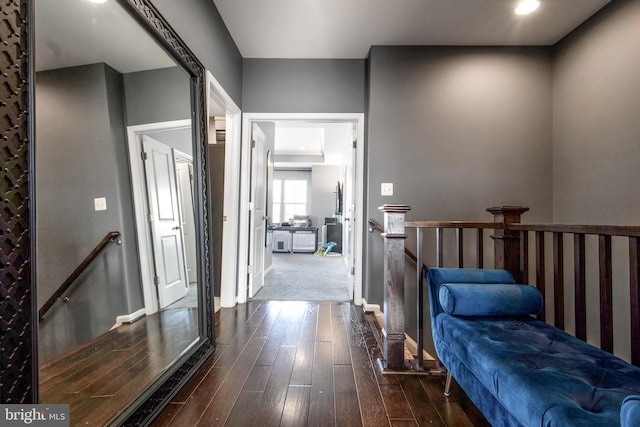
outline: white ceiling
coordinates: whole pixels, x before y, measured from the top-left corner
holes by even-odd
[[[36,71],[105,62],[120,73],[124,73],[176,66],[174,62],[153,38],[114,0],[101,4],[92,3],[87,0],[35,0],[35,33]]]
[[[351,144],[353,124],[349,123],[336,123],[301,121],[276,121],[274,151],[276,155],[276,167],[308,167],[315,164],[336,165],[342,165],[352,159],[344,157]],[[283,159],[283,155],[290,158],[285,161],[278,160]]]
[[[365,58],[371,45],[553,45],[609,2],[611,0],[541,0],[541,7],[531,15],[515,16],[514,9],[519,0],[213,0],[244,58]]]

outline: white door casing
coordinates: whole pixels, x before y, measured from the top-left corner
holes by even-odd
[[[237,294],[239,277],[243,277],[242,282],[246,287],[246,277],[239,275],[246,274],[247,262],[246,252],[239,252],[247,249],[247,245],[239,249],[240,236],[247,231],[240,228],[241,211],[247,207],[240,205],[240,198],[242,159],[242,143],[241,139],[242,121],[241,111],[214,76],[207,69],[207,101],[208,117],[222,115],[226,116],[226,136],[224,184],[223,230],[220,305],[224,307],[233,307],[240,299],[244,301],[246,297],[246,288],[243,288],[245,295],[241,296]],[[243,270],[238,267],[240,263],[244,266]],[[248,223],[244,226],[248,227]]]
[[[176,181],[175,160],[172,148],[144,134],[143,139],[143,150],[146,154],[145,159],[145,172],[151,229],[151,236],[155,269],[155,282],[157,286],[159,307],[163,308],[183,297],[187,294],[188,288],[184,259],[184,247],[178,201],[178,190]]]
[[[252,131],[251,170],[250,217],[250,235],[249,278],[248,297],[251,298],[261,289],[264,283],[264,256],[266,237],[266,181],[266,138],[264,134],[258,126],[254,125]]]

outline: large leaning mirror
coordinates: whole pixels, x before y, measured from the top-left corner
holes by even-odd
[[[35,27],[35,97],[36,279],[39,316],[38,330],[39,402],[69,404],[71,425],[145,424],[213,349],[212,301],[209,280],[206,211],[206,183],[203,69],[154,8],[144,0],[33,0]]]

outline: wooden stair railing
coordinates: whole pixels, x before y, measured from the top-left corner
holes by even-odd
[[[385,214],[385,228],[374,220],[369,221],[370,231],[377,230],[382,231],[385,242],[385,286],[385,325],[385,329],[390,326],[393,340],[401,336],[398,324],[404,326],[404,269],[398,261],[403,254],[411,253],[404,248],[407,228],[415,228],[417,232],[417,249],[416,260],[423,260],[423,230],[428,227],[436,230],[435,254],[438,267],[444,267],[444,229],[456,230],[455,246],[457,267],[463,267],[464,242],[463,229],[476,229],[476,266],[484,269],[483,238],[485,229],[493,229],[494,253],[494,268],[503,268],[509,270],[518,282],[533,284],[546,296],[545,234],[552,235],[553,282],[549,313],[553,315],[553,325],[565,330],[564,234],[573,234],[573,248],[575,335],[578,339],[587,340],[587,329],[586,262],[585,235],[597,236],[597,257],[599,302],[600,348],[612,353],[614,349],[614,336],[613,313],[621,312],[613,303],[613,285],[614,271],[612,237],[628,238],[628,261],[629,283],[630,358],[633,365],[640,366],[640,226],[584,225],[562,224],[520,224],[521,215],[529,209],[517,206],[506,206],[486,209],[494,215],[494,222],[446,221],[403,221],[410,207],[405,205],[386,205],[380,208]],[[384,368],[391,370],[407,369],[399,349],[399,343],[392,340],[389,347],[384,350]],[[529,233],[535,235],[535,272],[531,278],[529,269]],[[417,287],[420,293],[424,287],[423,271],[417,269]],[[422,296],[418,294],[418,312],[422,313],[421,307]],[[541,320],[546,321],[544,312],[537,316]],[[393,232],[383,232],[390,229],[387,224],[393,225]],[[422,324],[422,314],[417,320]]]
[[[119,238],[121,234],[119,231],[113,231],[106,234],[104,237],[96,246],[69,276],[43,305],[39,310],[39,320],[42,320],[45,315],[55,303],[71,286],[74,282],[91,263],[106,247],[110,243],[122,244]],[[68,297],[64,300],[68,301]]]
[[[545,267],[545,234],[552,234],[553,268],[553,325],[561,329],[565,329],[564,234],[573,234],[574,269],[574,314],[575,336],[586,342],[587,334],[586,257],[585,235],[597,236],[598,278],[599,288],[600,348],[613,354],[614,349],[613,300],[613,268],[612,237],[628,238],[629,256],[628,266],[629,270],[630,322],[630,343],[631,363],[640,367],[640,292],[639,288],[640,268],[640,226],[588,225],[564,224],[509,224],[507,229],[521,234],[521,259],[525,261],[529,259],[528,247],[529,233],[535,233],[535,284],[544,297],[546,288]],[[529,277],[528,262],[523,262],[523,277]],[[546,321],[544,313],[539,318]]]

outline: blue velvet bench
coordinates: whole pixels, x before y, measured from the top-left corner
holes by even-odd
[[[640,426],[640,369],[607,352],[592,346],[529,315],[539,313],[544,303],[537,288],[516,284],[510,273],[504,270],[430,268],[426,272],[433,337],[439,359],[493,426]],[[446,392],[450,383],[449,375]]]

